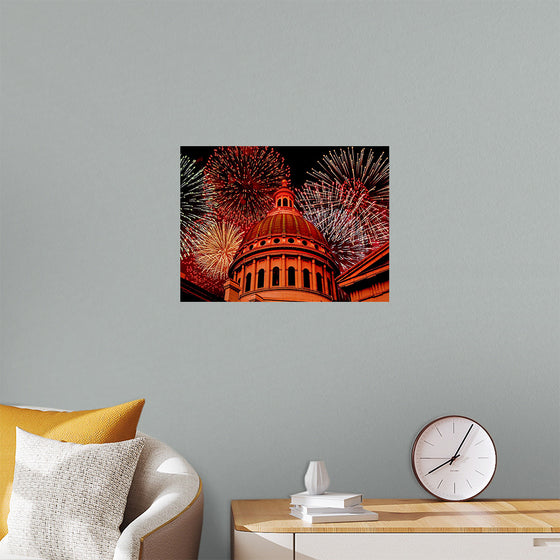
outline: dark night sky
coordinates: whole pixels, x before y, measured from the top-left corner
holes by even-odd
[[[318,161],[331,150],[339,148],[336,146],[270,146],[283,156],[291,171],[291,186],[296,189],[304,183],[307,177],[306,172],[317,166]],[[216,146],[185,146],[181,148],[181,154],[187,155],[196,160],[200,167],[204,166],[208,158]],[[383,151],[387,157],[389,154],[389,148],[385,146],[371,147],[374,151],[376,157]],[[358,151],[362,149],[362,146],[356,146],[354,150]]]

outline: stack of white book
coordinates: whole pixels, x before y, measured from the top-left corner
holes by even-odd
[[[310,523],[345,522],[368,521],[374,521],[378,519],[378,513],[367,511],[362,505],[362,495],[360,494],[333,492],[326,492],[322,494],[315,495],[311,495],[307,492],[301,492],[291,496],[291,502],[290,509],[291,515]]]

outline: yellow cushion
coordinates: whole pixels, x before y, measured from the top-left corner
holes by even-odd
[[[98,443],[111,443],[134,438],[141,411],[145,401],[141,399],[119,405],[101,409],[69,412],[43,411],[0,405],[0,539],[7,533],[7,519],[14,472],[16,437],[16,427],[47,438],[83,444]]]

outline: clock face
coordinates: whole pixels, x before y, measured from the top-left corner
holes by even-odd
[[[412,464],[414,472],[421,485],[429,492],[439,498],[452,501],[467,500],[481,493],[488,485],[494,476],[497,458],[494,444],[488,432],[474,420],[460,416],[447,416],[435,420],[422,429],[415,441],[412,452]]]

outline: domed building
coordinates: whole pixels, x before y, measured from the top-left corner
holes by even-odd
[[[284,180],[282,187],[274,195],[274,206],[264,219],[252,226],[247,232],[229,269],[229,277],[225,284],[225,301],[337,301],[339,294],[335,280],[339,270],[323,236],[311,222],[307,221],[295,207],[293,193]]]

